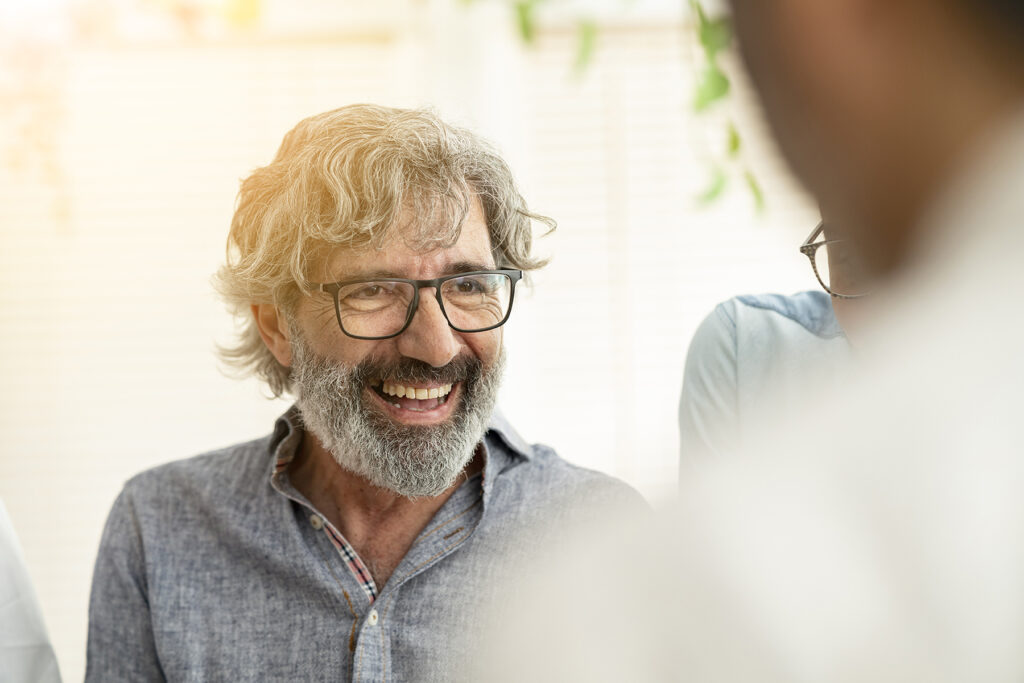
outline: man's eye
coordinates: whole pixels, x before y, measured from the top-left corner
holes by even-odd
[[[358,298],[371,298],[378,297],[385,293],[385,291],[383,287],[379,285],[367,285],[349,295]]]
[[[355,285],[350,289],[343,291],[339,299],[354,305],[371,303],[380,304],[395,300],[400,294],[399,288],[382,282],[372,282]]]
[[[481,283],[475,280],[466,279],[456,281],[455,286],[457,292],[465,294],[483,291]]]

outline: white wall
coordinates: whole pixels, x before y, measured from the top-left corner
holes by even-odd
[[[174,37],[65,45],[50,100],[59,113],[53,144],[65,180],[55,184],[39,173],[0,166],[0,367],[5,389],[0,397],[0,491],[24,547],[66,679],[82,678],[90,572],[105,514],[124,480],[146,467],[266,433],[285,404],[264,399],[256,382],[231,380],[219,373],[212,347],[232,329],[208,282],[220,262],[238,180],[271,157],[284,132],[305,115],[357,101],[434,106],[453,120],[471,125],[496,141],[510,159],[534,208],[559,219],[559,230],[538,245],[555,259],[518,301],[506,334],[511,362],[501,405],[528,438],[551,444],[572,461],[623,477],[652,499],[669,494],[676,479],[675,411],[687,343],[697,324],[717,301],[748,291],[792,291],[815,286],[796,246],[817,220],[813,207],[793,186],[759,135],[762,128],[744,90],[732,102],[768,196],[769,211],[757,217],[746,194],[736,189],[709,209],[693,201],[709,177],[706,164],[722,131],[720,116],[695,117],[689,108],[696,65],[691,31],[674,12],[678,4],[605,27],[594,60],[582,79],[573,77],[574,35],[568,23],[544,29],[535,48],[522,49],[505,3],[396,2],[365,19],[344,12],[313,28],[285,3],[266,2],[270,31],[187,40]]]

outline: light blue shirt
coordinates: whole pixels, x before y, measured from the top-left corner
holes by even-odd
[[[718,305],[699,326],[688,351],[679,410],[680,447],[682,463],[701,454],[719,455],[736,451],[768,407],[774,412],[802,405],[810,376],[828,381],[841,370],[849,356],[849,344],[835,317],[829,295],[821,291],[808,291],[788,296],[774,294],[738,296]]]
[[[458,679],[475,646],[471,635],[481,629],[481,604],[492,595],[506,596],[513,576],[537,570],[535,545],[544,530],[571,524],[575,518],[620,504],[633,509],[644,504],[637,493],[612,477],[570,465],[545,446],[529,445],[496,413],[485,436],[485,470],[462,484],[428,523],[374,600],[331,535],[338,532],[288,481],[285,471],[275,467],[299,447],[303,434],[299,412],[294,408],[278,420],[274,433],[264,438],[150,470],[130,480],[115,503],[102,538],[92,586],[86,681],[100,683],[151,681],[436,681]]]

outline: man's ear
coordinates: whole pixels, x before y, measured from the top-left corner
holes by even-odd
[[[290,367],[292,359],[290,339],[286,318],[280,312],[277,307],[271,304],[253,304],[251,308],[257,328],[264,343],[281,365],[285,367]]]

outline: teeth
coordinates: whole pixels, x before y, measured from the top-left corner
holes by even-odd
[[[401,398],[409,398],[421,400],[432,398],[443,398],[451,392],[453,384],[446,384],[439,387],[423,388],[409,387],[399,384],[395,384],[388,382],[382,382],[381,390],[384,394]]]

